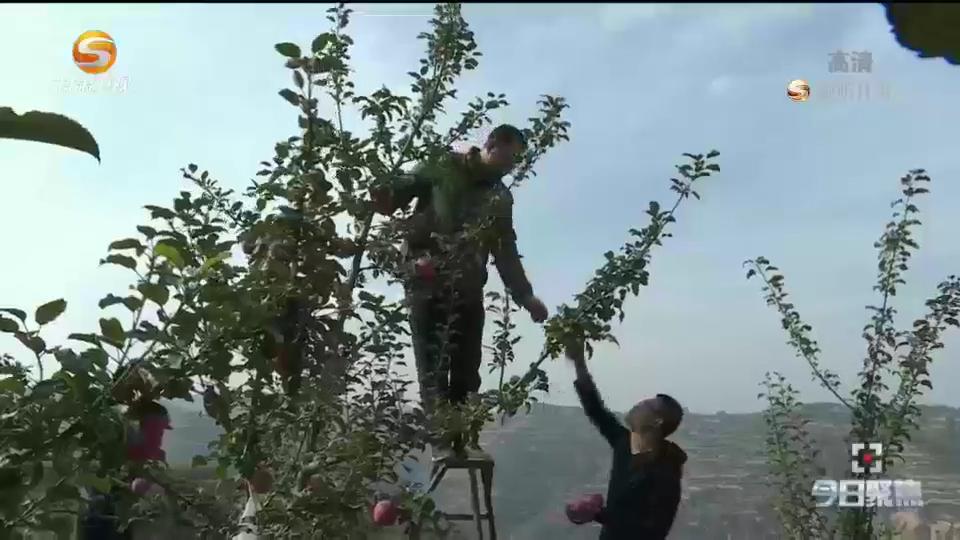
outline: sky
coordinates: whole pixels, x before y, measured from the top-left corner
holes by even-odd
[[[721,173],[701,186],[702,200],[683,204],[671,237],[653,255],[650,284],[626,304],[627,318],[615,331],[621,346],[601,346],[590,364],[608,405],[621,411],[652,393],[667,392],[694,412],[761,410],[758,385],[766,371],[781,371],[809,402],[830,399],[787,345],[777,314],[765,305],[759,283],[745,280],[744,259],[764,254],[785,272],[788,291],[823,349],[822,362],[852,388],[866,348],[860,334],[875,296],[876,253],[873,246],[888,218],[900,177],[909,169],[925,167],[933,178],[932,195],[921,201],[920,249],[897,300],[902,326],[920,316],[937,283],[957,269],[960,192],[955,135],[960,116],[955,100],[960,71],[940,60],[922,60],[896,45],[880,5],[469,4],[463,9],[484,55],[479,69],[466,75],[459,86],[462,97],[505,92],[512,106],[497,113],[496,122],[525,123],[542,93],[566,97],[572,137],[541,160],[537,176],[516,192],[515,221],[525,265],[538,295],[552,308],[573,298],[603,261],[602,253],[627,241],[627,230],[643,226],[648,200],[669,200],[668,181],[682,153],[720,150]],[[99,141],[103,163],[71,150],[17,141],[0,141],[1,305],[28,308],[62,297],[70,307],[46,335],[55,344],[71,332],[96,329],[98,298],[127,287],[125,271],[97,265],[112,240],[129,236],[146,217],[143,204],[167,203],[186,186],[178,170],[195,162],[229,187],[245,188],[276,142],[297,132],[294,111],[276,92],[291,80],[273,45],[288,40],[305,46],[327,27],[323,5],[189,4],[147,5],[4,5],[0,7],[5,68],[0,85],[0,106],[64,113],[86,125]],[[430,4],[355,6],[353,66],[359,93],[385,86],[403,92],[423,47],[416,34],[427,29]],[[118,60],[105,77],[117,84],[82,93],[75,84],[90,79],[73,64],[69,49],[80,32],[106,30],[117,42]],[[960,406],[947,381],[960,379],[955,335],[930,370],[935,384],[925,402]],[[552,382],[547,403],[575,405],[571,367],[559,361],[546,367]],[[836,51],[868,51],[874,61],[870,73],[830,73],[829,54]],[[542,344],[542,328],[523,318],[516,372],[536,357]],[[810,81],[812,100],[799,104],[786,99],[785,85],[795,78]],[[841,86],[870,96],[839,98]],[[17,343],[0,340],[0,351],[16,351]]]

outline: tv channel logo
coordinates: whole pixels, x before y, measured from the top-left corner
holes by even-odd
[[[851,469],[854,474],[883,474],[883,447],[882,443],[853,443],[851,446],[851,455],[853,458],[851,462]]]
[[[869,479],[861,478],[844,480],[821,479],[814,481],[812,492],[817,507],[830,507],[834,506],[845,507],[923,507],[921,483],[915,480]],[[851,447],[851,471],[857,476],[866,476],[883,473],[883,445],[879,443],[853,443]]]
[[[97,30],[91,30],[83,33],[77,38],[73,45],[72,53],[74,61],[78,68],[86,73],[96,75],[105,73],[115,64],[117,56],[117,48],[115,42],[111,36],[105,32]]]

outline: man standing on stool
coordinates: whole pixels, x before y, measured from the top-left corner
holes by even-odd
[[[514,300],[528,311],[535,322],[543,322],[548,314],[546,307],[534,294],[523,268],[517,248],[512,213],[513,199],[502,180],[514,167],[524,152],[526,145],[523,133],[514,126],[502,125],[492,131],[482,149],[473,147],[466,153],[450,153],[431,163],[422,163],[409,174],[403,175],[388,185],[371,190],[375,211],[389,215],[417,200],[414,213],[407,225],[404,253],[410,272],[405,284],[410,312],[410,324],[424,411],[433,412],[435,401],[464,402],[470,393],[479,391],[483,330],[485,315],[484,296],[488,259],[492,254],[499,274]]]

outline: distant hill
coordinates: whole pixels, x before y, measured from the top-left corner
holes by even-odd
[[[500,539],[596,539],[596,527],[570,525],[563,514],[564,503],[586,492],[605,492],[610,457],[608,448],[578,408],[540,404],[527,415],[509,420],[504,426],[493,426],[484,434],[482,446],[496,459],[494,502]],[[688,414],[674,439],[690,454],[685,470],[684,497],[671,538],[679,540],[778,539],[776,520],[770,509],[764,446],[765,428],[760,414],[721,414]],[[925,407],[920,431],[908,447],[905,464],[887,472],[894,477],[914,478],[922,481],[926,506],[919,511],[919,517],[928,524],[941,520],[960,522],[960,410],[948,407]],[[842,407],[829,404],[807,405],[807,415],[812,421],[810,429],[824,455],[829,475],[838,479],[847,477],[849,468],[848,446],[844,443],[849,424]],[[205,452],[207,443],[218,435],[214,423],[198,412],[171,406],[174,427],[166,448],[171,463],[189,463],[194,454]],[[467,512],[469,490],[465,474],[450,473],[438,491],[438,501],[446,511]]]
[[[209,443],[217,439],[222,431],[210,417],[206,415],[199,406],[193,407],[176,402],[165,401],[164,405],[168,408],[173,428],[164,439],[164,448],[166,452],[168,462],[174,465],[190,464],[194,456],[209,454]]]

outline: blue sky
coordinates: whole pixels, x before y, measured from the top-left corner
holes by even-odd
[[[902,321],[914,319],[939,280],[956,270],[959,191],[955,135],[960,116],[955,100],[960,71],[939,60],[920,60],[895,44],[880,7],[873,5],[468,5],[464,10],[485,56],[479,70],[465,76],[459,93],[465,98],[491,91],[507,93],[512,105],[495,120],[522,123],[534,110],[538,94],[564,95],[570,103],[571,139],[542,161],[538,176],[517,192],[516,223],[528,272],[540,296],[552,307],[576,294],[602,260],[603,251],[619,247],[629,228],[643,225],[647,200],[668,198],[667,181],[681,153],[720,149],[722,173],[702,188],[703,200],[684,206],[672,238],[655,253],[650,286],[628,304],[628,318],[617,331],[622,347],[603,347],[591,365],[610,405],[622,410],[651,392],[670,392],[693,411],[758,411],[757,385],[766,370],[781,370],[811,400],[827,399],[786,344],[776,314],[765,306],[757,283],[744,281],[743,260],[763,253],[786,271],[788,288],[824,349],[823,363],[852,383],[865,349],[860,335],[875,273],[874,242],[885,223],[902,174],[911,168],[926,167],[933,178],[933,195],[922,202],[921,248],[899,299]],[[96,265],[111,240],[127,236],[144,219],[143,204],[165,203],[184,187],[177,169],[194,161],[230,186],[244,187],[277,141],[296,131],[292,110],[276,93],[290,78],[272,45],[285,40],[306,44],[327,26],[321,5],[2,5],[0,20],[10,21],[0,39],[6,57],[0,106],[62,112],[84,123],[101,142],[102,165],[79,152],[20,142],[0,142],[3,190],[0,205],[3,257],[0,304],[29,308],[60,296],[69,300],[69,312],[52,328],[51,340],[96,326],[98,298],[126,286],[125,273]],[[356,6],[353,62],[359,92],[385,85],[402,91],[422,49],[414,35],[426,28],[429,4]],[[128,79],[126,91],[83,94],[57,84],[90,78],[73,65],[69,50],[76,36],[88,29],[106,30],[118,41],[118,60],[107,77]],[[960,379],[955,336],[933,368],[932,402],[960,405],[946,381]],[[829,74],[828,52],[870,50],[874,64],[871,74]],[[569,365],[550,365],[553,386],[548,402],[574,404]],[[802,104],[786,100],[785,85],[796,77],[810,80],[814,99]],[[524,321],[521,365],[538,353],[543,332]],[[844,83],[871,88],[870,98],[841,100],[826,91]]]

